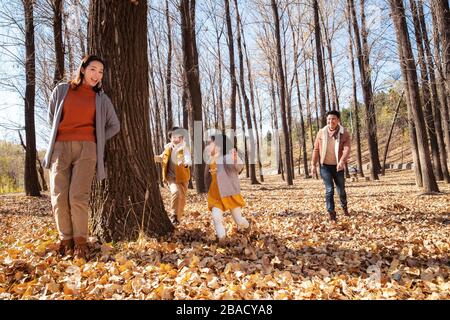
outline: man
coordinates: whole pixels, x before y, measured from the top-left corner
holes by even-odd
[[[340,113],[334,110],[327,112],[327,125],[318,132],[315,142],[312,158],[312,171],[315,176],[317,172],[316,166],[320,159],[320,171],[326,190],[326,207],[331,220],[337,221],[334,201],[334,182],[340,199],[340,203],[345,215],[349,216],[347,204],[347,198],[345,188],[345,177],[344,170],[350,154],[351,139],[347,129],[340,125]]]
[[[178,127],[173,127],[169,133],[170,141],[164,148],[163,154],[155,156],[155,162],[162,162],[162,176],[163,182],[167,182],[171,195],[171,204],[170,206],[174,224],[179,224],[184,213],[184,209],[186,201],[186,195],[190,174],[189,166],[192,164],[190,151],[184,140],[183,131],[185,130]]]

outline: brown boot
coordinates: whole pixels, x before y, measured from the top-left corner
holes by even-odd
[[[74,238],[75,245],[74,250],[74,258],[77,259],[82,259],[87,260],[87,256],[89,252],[86,238],[82,237],[76,237],[78,238]]]
[[[59,244],[59,248],[58,251],[60,255],[64,257],[65,256],[74,254],[73,253],[74,243],[73,239],[68,239],[66,240],[60,240],[58,244]]]
[[[344,211],[344,215],[346,216],[350,216],[348,209],[349,208],[344,208],[343,211]]]

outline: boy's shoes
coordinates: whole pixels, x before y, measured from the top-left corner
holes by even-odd
[[[227,240],[226,236],[224,236],[220,238],[216,236],[217,242],[219,246],[223,246],[226,245],[226,238]]]
[[[337,221],[336,214],[336,212],[335,211],[331,211],[327,213],[329,214],[331,220],[335,222]]]
[[[347,208],[344,208],[343,211],[344,211],[344,215],[346,216],[350,216],[349,212]]]

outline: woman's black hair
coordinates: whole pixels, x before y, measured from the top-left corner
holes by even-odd
[[[217,146],[221,149],[223,157],[224,156],[226,156],[234,147],[233,143],[227,135],[223,134],[215,134],[210,137],[210,140],[215,142],[216,146]]]

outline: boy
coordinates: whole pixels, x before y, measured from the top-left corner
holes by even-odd
[[[178,127],[173,127],[171,131],[169,131],[170,142],[165,146],[162,155],[155,155],[155,162],[159,162],[162,163],[162,176],[163,182],[167,182],[171,195],[171,204],[170,206],[174,224],[178,224],[183,216],[186,199],[187,188],[190,177],[191,156],[189,149],[184,140],[183,131],[185,130]]]

